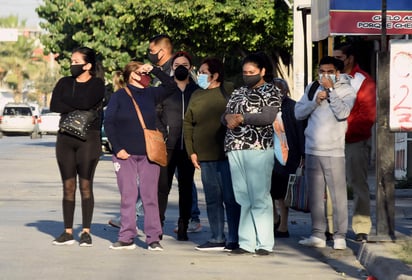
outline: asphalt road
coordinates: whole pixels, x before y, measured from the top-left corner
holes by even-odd
[[[107,225],[107,221],[118,214],[120,198],[109,154],[103,155],[97,169],[94,183],[95,207],[92,229],[93,247],[88,248],[80,247],[76,244],[71,246],[52,246],[51,241],[63,231],[61,204],[62,189],[54,153],[55,136],[44,136],[40,139],[31,139],[25,136],[5,137],[0,140],[0,214],[0,279],[181,279],[301,279],[310,280],[365,279],[367,274],[355,257],[360,245],[348,239],[349,248],[342,251],[333,251],[330,243],[327,249],[312,249],[299,246],[298,241],[304,236],[310,236],[310,214],[291,211],[290,218],[290,231],[292,236],[287,239],[276,239],[275,254],[266,257],[242,256],[234,256],[224,252],[198,252],[193,247],[207,240],[209,235],[204,198],[198,172],[196,175],[203,228],[202,232],[189,234],[189,241],[185,242],[177,241],[173,232],[178,214],[176,185],[172,188],[162,244],[165,250],[161,252],[152,252],[147,250],[142,231],[136,241],[137,249],[129,251],[114,251],[109,249],[110,244],[117,240],[117,230]],[[77,203],[75,217],[75,231],[76,237],[81,228],[80,196],[77,192]],[[144,228],[140,220],[139,227]]]

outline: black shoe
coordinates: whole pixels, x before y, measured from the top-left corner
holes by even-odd
[[[255,249],[255,254],[259,256],[266,256],[270,254],[270,252],[264,249],[257,249],[256,251]]]
[[[93,246],[92,243],[92,239],[90,234],[86,232],[82,232],[80,236],[79,246],[84,247],[89,247]]]
[[[289,238],[290,236],[288,231],[285,232],[281,231],[277,231],[276,229],[275,233],[275,237],[278,238]]]
[[[229,242],[229,244],[228,242],[224,248],[224,251],[228,252],[232,252],[232,251],[237,249],[239,248],[239,244],[235,242]]]
[[[73,235],[66,232],[63,232],[60,236],[55,239],[52,244],[55,245],[70,245],[74,244],[75,241]]]
[[[230,254],[239,255],[251,254],[251,252],[250,252],[239,247],[239,248],[236,249],[231,251]]]
[[[333,234],[327,231],[325,233],[326,241],[333,241],[334,240],[333,235]]]
[[[207,242],[203,244],[196,247],[195,249],[201,251],[223,251],[225,247],[226,244],[224,242],[222,243],[215,243]]]
[[[360,234],[356,234],[356,239],[354,239],[358,242],[366,243],[368,240],[368,235],[364,233],[358,233]]]

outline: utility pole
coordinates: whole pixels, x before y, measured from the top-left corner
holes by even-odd
[[[390,132],[389,123],[389,60],[390,56],[388,50],[387,44],[386,25],[387,7],[386,0],[382,0],[382,9],[381,28],[382,32],[381,37],[381,48],[377,55],[377,74],[378,72],[377,86],[378,90],[377,95],[377,116],[376,135],[377,135],[376,168],[376,236],[370,236],[369,241],[387,241],[395,239],[394,232],[395,225],[394,220],[395,213],[394,180],[394,145],[395,141],[394,134]]]

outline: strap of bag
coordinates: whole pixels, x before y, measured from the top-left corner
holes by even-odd
[[[316,91],[320,85],[318,80],[315,80],[312,84],[309,90],[308,95],[308,99],[311,101],[314,97],[314,95]]]
[[[132,100],[137,114],[140,122],[143,129],[146,129],[146,126],[142,115],[139,107],[137,103],[133,97],[130,91],[127,87],[126,85],[125,89],[127,93],[130,97]]]

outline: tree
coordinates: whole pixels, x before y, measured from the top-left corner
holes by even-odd
[[[188,51],[196,58],[203,58],[207,56],[215,56],[226,59],[226,64],[234,67],[228,71],[240,73],[240,68],[233,63],[250,51],[263,50],[275,58],[288,58],[290,53],[292,40],[291,33],[292,21],[288,11],[284,9],[275,9],[275,0],[167,0],[145,1],[125,0],[121,1],[111,0],[96,1],[92,0],[75,1],[61,0],[43,0],[44,4],[37,9],[37,14],[47,21],[40,24],[48,33],[41,39],[47,51],[60,54],[59,60],[63,68],[67,71],[69,64],[70,51],[77,46],[84,45],[95,49],[102,58],[103,65],[109,76],[114,71],[120,69],[133,58],[144,60],[149,38],[157,34],[165,33],[173,38],[175,49]]]
[[[49,67],[50,63],[44,59],[42,54],[35,55],[35,50],[40,49],[38,37],[31,36],[25,32],[21,32],[24,34],[19,35],[16,42],[0,42],[0,87],[6,86],[15,90],[15,101],[35,101],[39,102],[43,101],[45,94],[50,93],[58,78],[57,72]],[[25,31],[26,20],[19,21],[17,16],[0,17],[0,27],[11,28],[17,28],[21,31]]]

